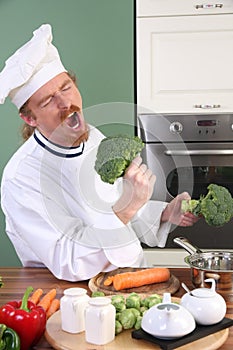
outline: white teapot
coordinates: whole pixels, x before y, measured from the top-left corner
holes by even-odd
[[[196,325],[194,318],[190,312],[182,306],[171,301],[171,297],[170,293],[164,293],[162,303],[155,305],[145,312],[142,319],[141,326],[144,331],[158,338],[165,339],[171,339],[181,337],[192,332],[195,329]]]
[[[191,312],[196,322],[201,325],[211,325],[220,322],[224,317],[226,313],[226,303],[224,299],[221,295],[216,292],[216,284],[214,279],[211,278],[204,281],[212,283],[211,288],[198,288],[191,291],[183,295],[181,299],[181,305]]]

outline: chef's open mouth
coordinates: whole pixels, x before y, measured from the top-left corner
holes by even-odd
[[[77,112],[74,112],[67,116],[66,121],[67,125],[72,128],[77,128],[79,125],[80,124],[79,115]]]

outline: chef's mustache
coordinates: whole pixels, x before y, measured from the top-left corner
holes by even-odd
[[[63,121],[71,114],[75,112],[76,112],[80,113],[81,111],[81,110],[78,106],[74,105],[71,105],[69,109],[70,110],[61,111],[61,121]]]

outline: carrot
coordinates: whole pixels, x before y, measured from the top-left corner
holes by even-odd
[[[159,283],[167,281],[170,277],[170,272],[168,268],[161,268],[157,267],[159,268],[153,268],[145,269],[134,272],[128,272],[117,274],[113,276],[109,276],[112,278],[113,282],[114,289],[118,291],[124,289],[132,288],[155,283]]]
[[[54,299],[53,299],[46,313],[47,319],[53,315],[51,314],[54,314],[58,309],[59,311],[60,305],[60,300],[56,298]]]
[[[34,303],[37,304],[38,304],[39,301],[43,293],[43,290],[41,288],[37,288],[39,289],[36,289],[30,297],[29,300]]]
[[[38,306],[42,306],[47,313],[47,309],[48,310],[53,299],[55,299],[56,295],[56,289],[52,289],[48,291],[43,297],[38,304]]]
[[[104,282],[104,286],[108,286],[112,284],[113,282],[114,276],[108,276],[106,280]]]

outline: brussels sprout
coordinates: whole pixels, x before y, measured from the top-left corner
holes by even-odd
[[[120,312],[126,309],[125,300],[124,296],[122,295],[114,295],[113,297],[112,295],[111,301],[112,305],[116,308],[116,312]]]
[[[120,312],[116,312],[116,314],[115,319],[118,320],[119,320],[119,318]]]
[[[115,335],[117,335],[123,331],[123,327],[119,320],[116,320],[115,323]]]
[[[138,317],[137,315],[136,321],[134,327],[136,330],[140,329],[141,327],[142,316],[140,314]]]
[[[142,306],[144,306],[148,308],[152,307],[154,305],[162,302],[162,297],[157,294],[153,294],[149,296],[142,300],[141,305]]]
[[[139,310],[135,308],[128,308],[128,310],[131,310],[134,314],[136,318],[141,314]]]
[[[91,297],[94,297],[105,296],[105,293],[101,291],[94,291],[93,293],[92,291]]]
[[[141,297],[136,293],[131,293],[126,299],[126,308],[135,308],[139,310],[140,309]]]
[[[123,327],[123,329],[128,329],[133,328],[136,321],[136,317],[132,309],[126,309],[122,311],[119,316],[119,320]]]
[[[140,308],[140,312],[142,315],[149,309],[145,306],[141,306]]]

